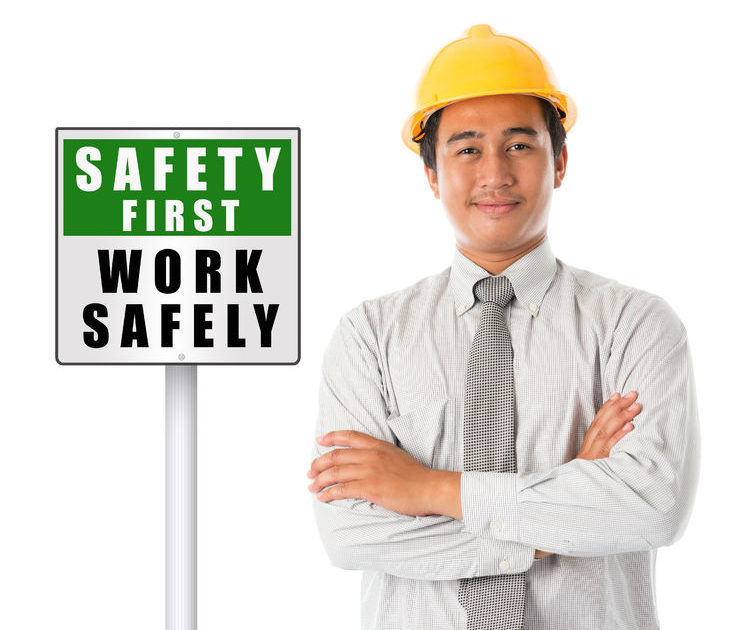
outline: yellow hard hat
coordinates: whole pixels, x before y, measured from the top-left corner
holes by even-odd
[[[576,121],[577,114],[576,105],[570,97],[558,89],[556,78],[550,66],[538,52],[521,40],[508,36],[495,34],[487,24],[481,24],[470,27],[464,36],[441,49],[424,72],[418,85],[416,110],[403,125],[402,134],[403,141],[414,152],[419,153],[419,140],[424,135],[424,123],[431,114],[450,103],[474,97],[499,94],[531,94],[548,100],[555,106],[567,133]]]

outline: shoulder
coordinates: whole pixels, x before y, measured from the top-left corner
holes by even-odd
[[[655,336],[669,337],[678,341],[685,333],[685,328],[680,318],[668,301],[659,295],[644,289],[622,283],[616,280],[587,270],[572,266],[558,260],[558,281],[566,286],[574,297],[576,308],[594,315],[595,320],[604,322],[609,333],[613,332],[615,337],[631,335],[637,331],[643,331],[645,335],[655,331]]]
[[[397,324],[419,320],[440,301],[449,298],[449,286],[450,266],[439,273],[427,276],[402,289],[364,300],[343,314],[340,320],[340,326],[350,328],[361,337],[375,341]]]

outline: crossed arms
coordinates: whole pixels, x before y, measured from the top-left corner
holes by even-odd
[[[343,568],[380,571],[415,579],[451,579],[527,571],[538,549],[570,556],[595,556],[644,550],[674,543],[682,534],[691,513],[699,471],[699,433],[691,362],[685,329],[667,304],[659,298],[638,303],[638,312],[619,323],[602,378],[606,391],[628,391],[633,387],[641,393],[644,410],[632,431],[612,447],[609,457],[590,459],[577,458],[548,470],[526,473],[427,471],[399,447],[385,420],[388,416],[375,339],[359,333],[347,316],[343,317],[324,358],[317,435],[336,431],[327,442],[315,443],[313,455],[317,460],[348,439],[347,448],[378,448],[385,472],[381,486],[344,492],[348,484],[336,484],[327,490],[326,501],[314,499],[314,509],[321,537],[332,563]],[[558,417],[559,426],[570,420]]]

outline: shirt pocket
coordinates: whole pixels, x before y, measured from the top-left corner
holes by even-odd
[[[416,408],[403,414],[387,417],[387,424],[397,439],[397,445],[413,457],[423,465],[434,469],[460,471],[461,451],[460,400],[455,398],[439,398],[423,404]]]

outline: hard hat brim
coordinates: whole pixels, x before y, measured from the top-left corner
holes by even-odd
[[[565,112],[562,122],[564,129],[568,133],[576,121],[577,117],[577,110],[575,102],[567,94],[557,91],[549,91],[526,89],[504,89],[482,91],[460,96],[435,103],[429,107],[423,108],[413,113],[404,123],[401,133],[401,137],[408,148],[419,155],[420,151],[420,143],[412,139],[422,136],[421,124],[432,114],[450,104],[477,97],[506,94],[526,94],[542,98],[549,101],[559,110]]]

